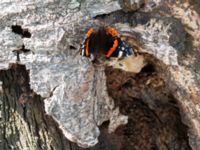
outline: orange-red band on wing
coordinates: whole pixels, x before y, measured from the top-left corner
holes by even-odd
[[[106,30],[107,34],[108,33],[113,37],[118,37],[119,35],[119,34],[115,29],[111,27],[107,27]]]
[[[113,45],[109,50],[106,56],[106,57],[110,57],[117,48],[118,46],[118,40],[116,38],[113,43]]]
[[[110,57],[117,48],[118,46],[118,40],[116,39],[119,35],[119,34],[115,29],[111,27],[107,27],[106,30],[107,33],[109,34],[115,39],[113,43],[113,46],[109,49],[107,54],[106,57]]]
[[[87,38],[89,38],[90,37],[93,32],[94,34],[94,29],[92,28],[90,28],[87,33]]]
[[[86,45],[85,52],[87,58],[89,55],[89,39],[92,33],[94,33],[94,29],[92,28],[90,28],[87,33]]]
[[[86,53],[85,52],[87,58],[89,55],[89,39],[87,39],[86,42],[86,49],[85,47]]]

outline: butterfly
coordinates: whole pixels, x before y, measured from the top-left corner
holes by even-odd
[[[126,57],[134,54],[134,53],[133,49],[127,46],[125,42],[121,40],[119,32],[113,28],[109,26],[107,27],[102,27],[97,30],[95,30],[92,28],[89,29],[84,40],[85,41],[81,44],[80,51],[82,56],[89,57],[97,58],[102,56],[106,58],[115,57],[121,58],[122,57]]]

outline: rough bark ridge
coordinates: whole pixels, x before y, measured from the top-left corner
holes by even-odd
[[[154,149],[165,150],[193,149],[198,150],[200,146],[200,66],[199,62],[200,56],[200,5],[198,1],[192,0],[175,1],[157,0],[100,0],[92,1],[88,0],[54,1],[47,0],[43,1],[8,1],[0,2],[0,111],[0,149],[31,149],[35,150],[42,149],[53,149],[78,150],[84,147],[93,150],[140,150],[150,150]],[[111,59],[106,66],[95,66],[85,58],[74,55],[77,51],[86,31],[90,27],[97,28],[104,25],[110,25],[118,29],[126,43],[136,50],[137,56],[121,60]]]

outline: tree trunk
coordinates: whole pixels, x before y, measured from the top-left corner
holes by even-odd
[[[24,1],[0,2],[1,13],[0,18],[0,127],[0,150],[81,150],[86,148],[90,150],[199,150],[200,144],[200,50],[200,3],[196,0],[171,1],[141,0],[137,1],[131,0],[100,0],[92,1],[88,0],[82,1],[75,0],[67,1]],[[122,59],[111,59],[103,65],[95,65],[86,58],[79,56],[77,52],[86,32],[90,27],[97,28],[108,25],[117,29],[121,35],[121,39],[134,49],[136,55]]]

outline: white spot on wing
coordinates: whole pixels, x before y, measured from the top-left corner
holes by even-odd
[[[119,51],[118,57],[122,57],[123,53],[122,51]]]
[[[81,55],[84,56],[84,49],[82,49]]]

